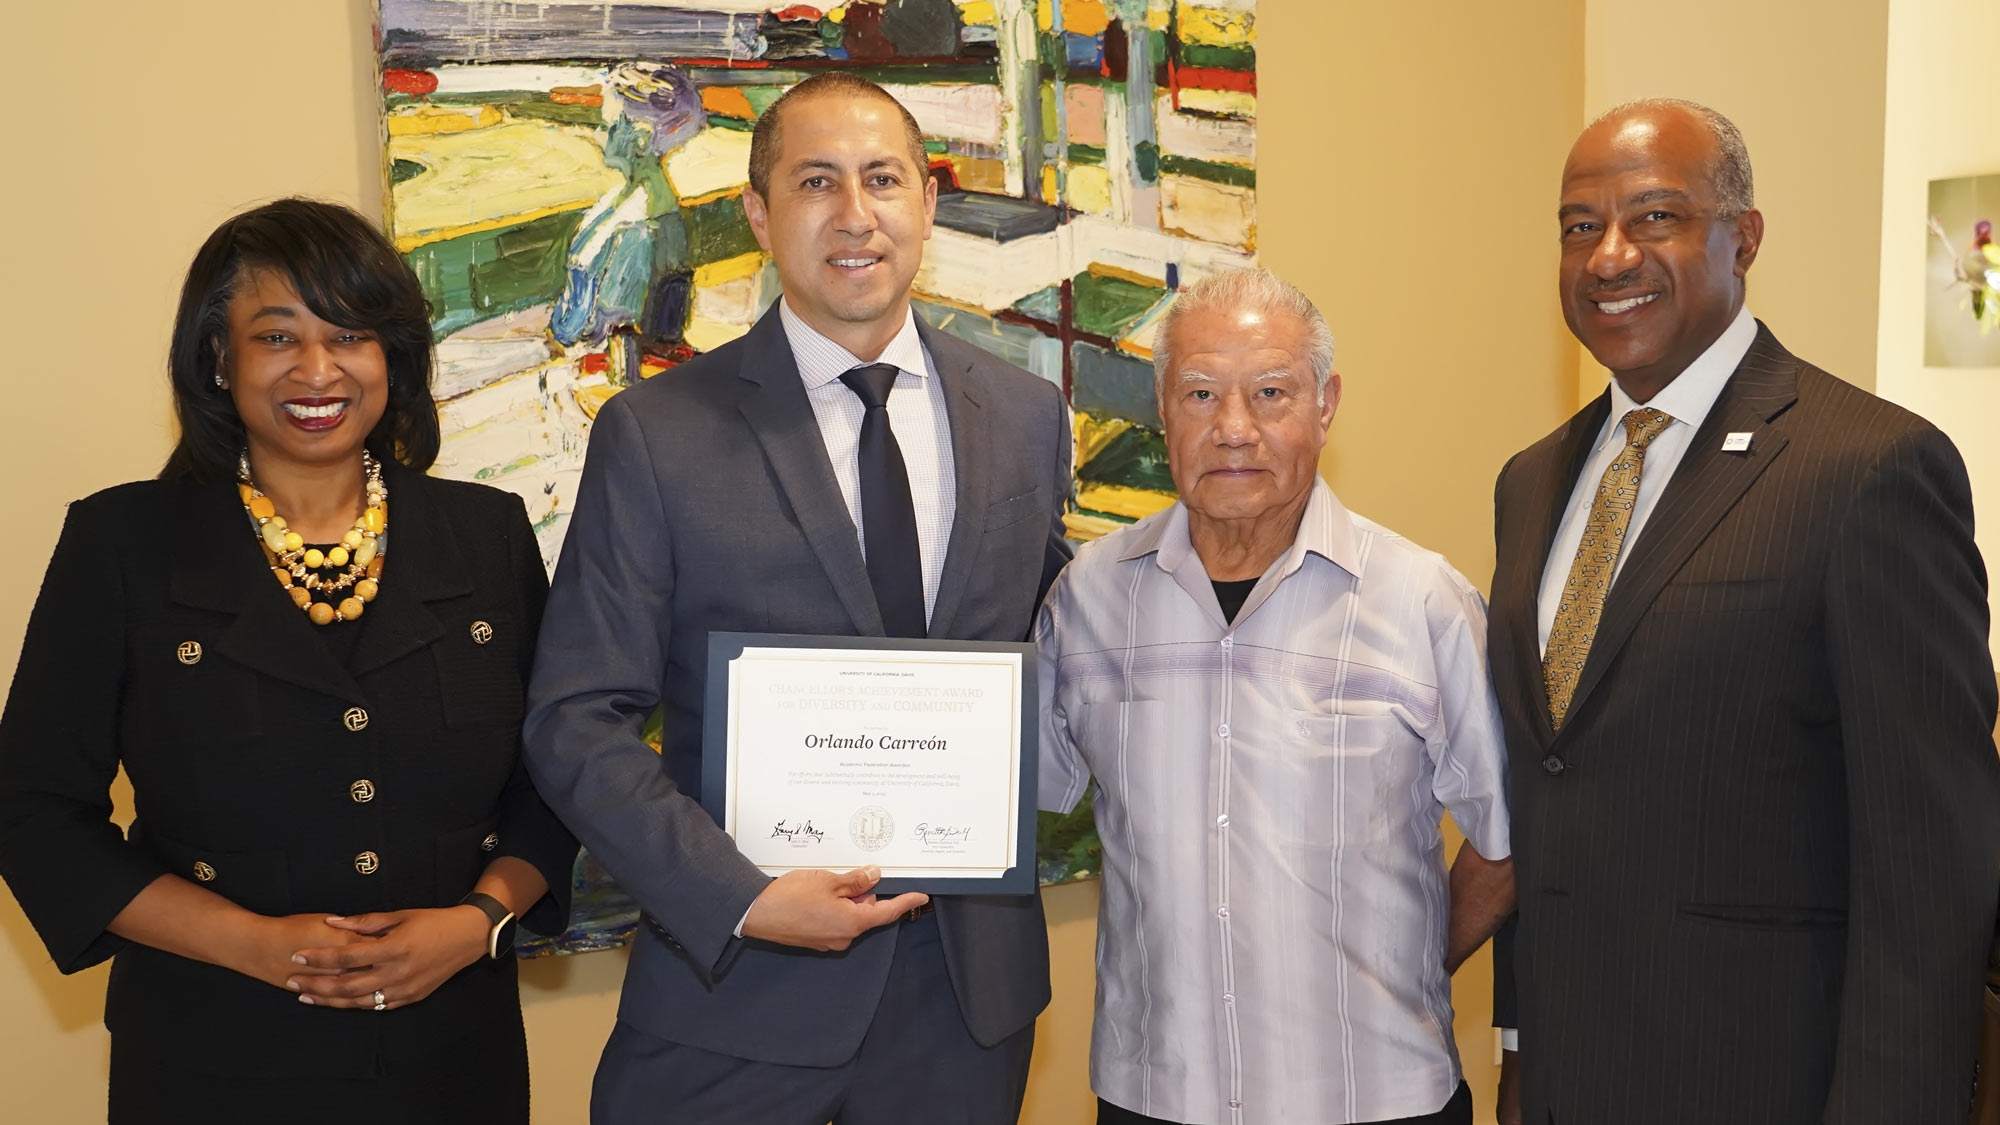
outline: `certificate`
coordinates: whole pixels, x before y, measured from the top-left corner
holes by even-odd
[[[770,875],[803,869],[847,870],[872,863],[882,870],[879,893],[1029,894],[1035,892],[1036,693],[1034,648],[1022,643],[716,633],[711,634],[705,711],[702,804],[750,860]]]

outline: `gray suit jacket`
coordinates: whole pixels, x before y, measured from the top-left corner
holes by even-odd
[[[707,648],[711,630],[881,636],[883,630],[858,542],[775,306],[743,338],[612,397],[596,419],[575,512],[553,584],[529,696],[524,756],[541,793],[657,925],[639,929],[619,1016],[647,1034],[735,1057],[795,1065],[835,1065],[853,1057],[876,1009],[899,933],[895,925],[869,932],[842,953],[819,953],[731,937],[734,928],[767,881],[698,804]],[[956,515],[930,626],[933,638],[1024,640],[1041,596],[1069,556],[1060,516],[1070,483],[1070,427],[1058,388],[917,321],[946,396],[957,482]],[[944,897],[936,903],[952,988],[974,1038],[992,1044],[1029,1024],[1049,1000],[1045,926],[1039,897]],[[664,711],[664,755],[655,755],[638,735],[656,706]]]
[[[1929,423],[1796,359],[1764,327],[1699,429],[1611,589],[1563,729],[1551,730],[1538,653],[1536,604],[1542,572],[1571,489],[1609,410],[1607,395],[1512,460],[1499,476],[1489,649],[1510,750],[1524,1120],[1562,1125],[1956,1125],[1966,1114],[1984,951],[1992,933],[2000,846],[2000,770],[1991,736],[1996,708],[1984,568],[1974,543],[1970,486],[1958,451]],[[1729,433],[1751,434],[1748,451],[1723,450]]]

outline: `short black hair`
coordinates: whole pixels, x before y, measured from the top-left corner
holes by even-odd
[[[208,483],[234,481],[246,432],[229,393],[217,385],[229,334],[228,304],[240,283],[256,270],[283,274],[315,315],[332,324],[374,333],[387,359],[389,391],[384,414],[365,442],[375,456],[424,472],[436,461],[441,438],[436,405],[431,390],[433,347],[429,305],[416,276],[383,232],[350,207],[294,196],[266,204],[229,218],[208,237],[191,263],[182,288],[169,350],[169,375],[180,436],[159,477]]]
[[[927,176],[929,164],[920,127],[911,112],[882,86],[858,75],[842,71],[825,71],[812,76],[790,88],[759,115],[753,128],[748,166],[750,188],[761,198],[768,198],[769,179],[777,159],[780,146],[783,108],[792,103],[834,94],[882,99],[894,106],[899,113],[916,175],[921,178]]]

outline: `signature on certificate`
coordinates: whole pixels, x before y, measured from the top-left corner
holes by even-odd
[[[969,826],[934,825],[926,823],[917,825],[914,830],[919,840],[925,845],[952,845],[963,844],[968,841],[971,830]]]
[[[824,832],[813,825],[810,819],[795,826],[782,819],[775,824],[770,838],[784,838],[794,844],[818,843],[823,841]]]

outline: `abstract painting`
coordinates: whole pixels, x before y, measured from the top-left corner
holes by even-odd
[[[581,471],[591,420],[611,394],[744,334],[778,294],[777,271],[753,238],[741,208],[753,123],[789,86],[823,69],[848,69],[883,85],[918,119],[940,201],[915,288],[917,315],[1062,387],[1074,409],[1077,489],[1066,522],[1073,538],[1091,539],[1173,502],[1150,368],[1156,326],[1180,284],[1256,258],[1256,0],[857,0],[806,4],[755,0],[499,3],[492,0],[378,0],[388,227],[433,301],[444,446],[436,472],[510,489],[526,498],[547,562],[557,558]],[[587,859],[579,864],[580,928],[535,951],[599,948],[628,932],[637,915]],[[1095,873],[1088,810],[1044,821],[1044,881]]]
[[[1927,366],[2000,367],[2000,244],[1994,240],[1994,225],[2000,218],[2000,174],[1931,181],[1929,188],[1929,250],[1926,273],[1925,362]]]

